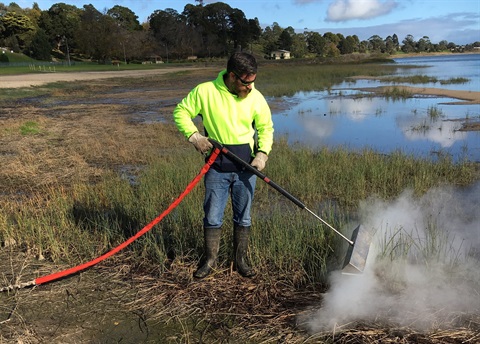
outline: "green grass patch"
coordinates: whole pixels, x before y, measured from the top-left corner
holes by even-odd
[[[395,100],[399,100],[411,98],[413,95],[413,93],[404,88],[395,86],[393,87],[386,87],[384,91],[383,90],[383,95],[388,99]]]
[[[382,81],[398,83],[405,83],[418,84],[435,83],[439,81],[436,77],[432,77],[425,75],[414,75],[412,76],[398,76],[386,77],[381,79]]]
[[[444,85],[451,84],[464,84],[469,82],[470,80],[471,79],[461,77],[457,77],[455,78],[450,78],[446,80],[442,80],[441,79],[440,84]]]
[[[7,57],[9,63],[28,63],[35,62],[35,60],[29,57],[24,54],[20,53],[16,53],[8,51],[5,50],[5,51],[0,52],[3,54]],[[1,71],[1,67],[0,69]]]
[[[40,129],[38,123],[37,123],[33,121],[26,121],[20,128],[20,133],[25,136],[28,135],[34,135],[40,133]]]
[[[429,106],[427,110],[427,115],[428,115],[430,119],[434,120],[439,118],[444,117],[443,111],[436,106]]]
[[[440,83],[441,85],[456,84],[462,84],[466,83],[470,81],[470,79],[461,77],[447,79],[445,80],[439,80],[438,78],[425,75],[415,75],[411,76],[394,76],[384,77],[380,80],[385,82],[404,83],[417,84]]]

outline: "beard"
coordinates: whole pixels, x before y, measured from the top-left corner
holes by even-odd
[[[243,89],[239,90],[237,87],[236,91],[236,95],[241,99],[244,99],[250,94],[251,90],[252,89]]]

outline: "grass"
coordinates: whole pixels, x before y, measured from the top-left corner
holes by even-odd
[[[212,78],[211,74],[197,70],[158,77],[114,79],[97,82],[57,83],[40,88],[43,97],[33,97],[30,90],[12,90],[0,100],[1,115],[0,128],[0,242],[17,244],[16,248],[2,248],[3,252],[10,250],[33,266],[30,270],[9,266],[13,276],[9,281],[26,280],[94,259],[130,237],[166,209],[198,172],[204,160],[178,132],[169,119],[176,100],[200,81]],[[156,331],[165,332],[157,323],[168,323],[177,339],[180,333],[192,342],[197,331],[203,341],[216,330],[221,333],[214,338],[249,337],[245,342],[261,342],[256,338],[278,339],[283,332],[290,333],[282,337],[293,343],[307,341],[288,339],[305,335],[291,325],[295,314],[320,301],[327,285],[326,277],[330,271],[340,267],[344,254],[344,243],[327,227],[259,180],[254,207],[250,257],[260,276],[253,283],[229,272],[232,255],[231,209],[228,205],[220,252],[219,276],[197,283],[192,281],[192,271],[202,253],[202,217],[203,183],[199,184],[163,221],[117,256],[98,267],[49,289],[51,300],[40,289],[23,295],[59,303],[66,288],[73,291],[76,299],[68,305],[77,325],[80,314],[92,321],[99,319],[79,307],[84,301],[88,309],[93,295],[112,306],[126,307],[143,322],[149,320]],[[445,185],[468,186],[478,180],[478,165],[465,161],[455,163],[447,157],[441,157],[435,162],[406,155],[399,151],[387,156],[368,150],[354,152],[342,147],[335,149],[313,149],[300,145],[289,145],[286,139],[280,138],[275,142],[265,173],[273,180],[304,202],[306,206],[348,236],[359,219],[359,203],[370,196],[387,201],[395,199],[407,188],[418,198],[434,187]],[[316,87],[329,87],[346,75],[364,72],[354,66],[318,66],[301,69],[306,81],[311,74],[325,77],[329,82],[311,80],[316,86],[303,84],[293,69],[286,72],[296,80],[282,90],[285,94]],[[435,223],[431,223],[432,242],[417,246],[429,256],[445,254],[445,238],[437,234]],[[404,251],[399,251],[398,236],[386,243],[381,254],[387,258],[407,254],[406,248],[414,246],[406,233],[401,233]],[[277,86],[267,88],[269,96],[281,84],[276,78],[285,72],[284,67],[268,66],[270,72],[258,79]],[[154,122],[136,120],[153,105],[155,109]],[[103,290],[112,291],[114,287],[116,304],[104,298]],[[343,332],[345,340],[357,338],[359,331]],[[23,317],[20,328],[13,320],[10,324],[17,335],[24,325]],[[69,330],[62,318],[62,331],[78,334],[78,328]],[[48,319],[58,318],[58,307],[53,307]],[[330,332],[317,337],[333,342]],[[85,290],[79,291],[88,277],[92,279]],[[39,303],[22,300],[23,308]],[[19,318],[27,311],[19,307],[16,311]],[[126,296],[125,291],[135,294],[131,299]],[[371,331],[364,337],[372,339]]]
[[[170,122],[142,125],[129,121],[133,106],[91,101],[98,97],[114,97],[119,86],[133,90],[121,96],[139,100],[170,97],[171,80],[184,81],[186,90],[196,83],[201,74],[183,73],[148,81],[148,86],[159,94],[134,91],[147,85],[143,79],[115,80],[99,83],[58,84],[49,86],[47,96],[38,101],[36,108],[13,99],[3,101],[2,106],[7,108],[14,103],[16,112],[0,123],[0,140],[2,144],[1,196],[0,237],[3,242],[11,238],[37,255],[58,262],[77,263],[92,259],[130,237],[168,207],[198,171],[203,162],[201,157],[187,144]],[[386,200],[396,198],[405,188],[411,188],[416,195],[421,195],[433,187],[446,184],[469,185],[478,178],[477,166],[468,162],[453,163],[447,156],[435,162],[406,155],[399,151],[387,156],[368,150],[353,152],[345,148],[314,150],[300,145],[289,146],[284,138],[276,141],[267,169],[269,177],[304,202],[311,209],[334,226],[349,235],[349,224],[356,219],[359,202],[373,195]],[[260,180],[255,200],[251,258],[261,271],[287,276],[296,284],[323,283],[329,270],[338,268],[342,252],[337,249],[341,243],[334,233]],[[178,257],[194,263],[202,253],[202,187],[201,183],[177,208],[150,232],[129,248],[141,266],[158,266],[163,270],[170,259]],[[326,87],[346,76],[361,72],[384,73],[377,67],[344,66],[302,66],[296,71],[280,72],[273,66],[266,66],[266,75],[259,80],[279,86],[288,75],[293,78],[291,85],[280,92],[287,93],[309,88]],[[220,255],[223,265],[231,260],[230,212],[228,208]],[[125,178],[119,171],[134,165],[132,178]],[[278,93],[271,87],[265,87],[267,94]],[[172,108],[165,108],[165,112],[168,117]],[[57,100],[71,100],[65,104]]]
[[[429,106],[427,110],[428,117],[433,120],[438,119],[444,116],[443,111],[436,106]]]
[[[401,87],[397,87],[393,86],[395,87],[386,87],[384,90],[383,94],[387,99],[398,100],[407,99],[412,97],[413,93],[406,89]]]
[[[334,85],[343,82],[345,78],[362,75],[365,76],[381,76],[393,71],[397,67],[389,65],[381,65],[373,63],[359,65],[355,64],[327,65],[321,64],[299,65],[293,63],[284,65],[282,69],[277,65],[273,64],[262,66],[262,73],[256,82],[257,87],[266,95],[278,97],[283,96],[290,96],[298,92],[302,92],[316,90],[328,90]]]
[[[129,64],[121,63],[117,65],[109,64],[101,64],[93,62],[73,62],[69,65],[63,62],[61,63],[41,61],[34,60],[22,54],[12,53],[6,53],[9,56],[10,64],[0,64],[0,75],[9,75],[33,73],[48,73],[63,72],[61,73],[86,72],[116,71],[119,70],[146,70],[167,68],[173,65],[196,65],[190,62],[182,62],[166,64],[167,63],[159,64]],[[211,64],[216,62],[210,62]]]
[[[70,188],[56,188],[53,184],[40,189],[17,202],[7,202],[3,212],[5,225],[2,229],[3,239],[11,237],[37,254],[56,261],[78,262],[88,260],[115,246],[138,231],[170,204],[193,177],[201,164],[200,159],[195,152],[180,150],[172,154],[176,157],[153,159],[140,175],[137,187],[114,173],[107,173],[95,184],[76,183]],[[474,179],[474,167],[467,163],[456,165],[447,159],[434,164],[397,153],[390,156],[382,156],[370,151],[355,153],[342,149],[317,151],[299,147],[292,149],[282,140],[274,147],[278,153],[272,156],[269,169],[270,177],[288,190],[295,190],[295,194],[335,227],[343,229],[354,214],[358,201],[374,194],[385,199],[393,198],[406,188],[413,188],[417,194],[422,194],[434,186],[445,183],[467,184]],[[259,184],[254,212],[255,223],[252,241],[255,265],[283,274],[297,270],[295,283],[323,282],[327,272],[340,264],[333,248],[338,245],[338,238],[327,228],[308,216],[265,184]],[[189,257],[196,260],[201,252],[202,186],[200,185],[183,203],[151,232],[132,246],[133,254],[146,262],[166,262],[168,257]],[[225,230],[221,254],[223,261],[229,261],[231,254],[229,246],[231,231]],[[322,173],[318,173],[318,166],[323,166]]]
[[[425,75],[411,75],[409,76],[386,76],[379,78],[381,81],[386,82],[401,83],[418,84],[439,83],[442,85],[457,84],[461,84],[468,83],[471,79],[461,77],[445,79],[446,80],[439,80],[438,78]]]
[[[382,78],[382,81],[398,83],[404,83],[419,84],[434,83],[438,82],[438,78],[432,77],[425,75],[414,75],[412,76],[402,76],[388,77]]]
[[[20,128],[21,135],[34,135],[40,133],[39,124],[33,121],[28,121],[24,123]]]
[[[8,58],[9,63],[14,63],[12,64],[19,63],[30,63],[35,62],[35,60],[29,57],[24,54],[20,53],[16,53],[5,50],[4,52],[2,49],[2,54],[5,54]],[[1,67],[0,69],[1,71]]]
[[[469,82],[470,80],[471,79],[461,77],[457,77],[455,78],[450,78],[446,80],[442,80],[441,79],[440,84],[444,85],[451,84],[464,84]]]

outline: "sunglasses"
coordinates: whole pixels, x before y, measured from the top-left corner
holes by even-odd
[[[256,76],[254,80],[250,81],[246,81],[241,78],[240,77],[237,73],[232,71],[232,72],[240,82],[243,86],[249,86],[254,83],[254,81],[256,80]]]

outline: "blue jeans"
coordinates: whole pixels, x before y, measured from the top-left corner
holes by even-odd
[[[253,199],[257,176],[252,173],[247,171],[231,172],[220,172],[211,168],[204,177],[205,192],[204,207],[204,228],[220,228],[223,223],[224,212],[229,196],[231,197],[232,208],[233,212],[233,222],[238,225],[247,227],[251,225],[251,215],[250,211]]]

